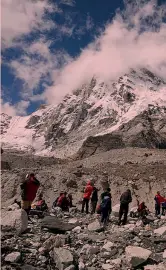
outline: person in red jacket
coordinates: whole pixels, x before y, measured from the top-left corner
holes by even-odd
[[[21,190],[21,197],[22,199],[21,204],[21,208],[25,210],[29,216],[29,213],[31,209],[31,205],[36,196],[38,188],[39,188],[40,184],[40,183],[35,177],[34,173],[29,174],[31,175],[27,175],[25,181],[22,182],[20,186]]]
[[[164,197],[161,196],[159,191],[158,191],[154,199],[155,201],[155,212],[156,216],[160,215],[161,205],[165,200]]]
[[[82,213],[84,213],[84,210],[86,204],[86,212],[88,215],[89,211],[89,203],[91,195],[93,191],[93,186],[92,186],[90,181],[89,180],[85,188],[83,197],[82,208]]]
[[[69,211],[69,202],[67,196],[67,192],[65,192],[58,198],[57,205],[57,206],[61,208],[63,212],[64,211]]]

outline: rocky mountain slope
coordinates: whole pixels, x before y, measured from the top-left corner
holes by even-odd
[[[22,117],[15,116],[11,118],[3,114],[1,118],[1,140],[4,148],[27,151],[39,155],[49,155],[62,158],[66,157],[81,158],[97,153],[107,151],[114,148],[122,148],[128,146],[135,147],[166,148],[166,98],[164,94],[166,91],[166,82],[165,82],[147,69],[142,69],[137,71],[132,70],[130,73],[120,77],[117,81],[104,83],[100,78],[93,78],[89,84],[84,85],[81,89],[77,89],[71,94],[65,96],[62,102],[58,105],[44,106],[30,116]]]

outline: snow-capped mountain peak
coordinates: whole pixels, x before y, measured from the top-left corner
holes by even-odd
[[[93,77],[89,84],[84,85],[82,88],[74,90],[72,94],[65,96],[62,102],[57,105],[43,106],[38,110],[29,116],[23,117],[16,116],[12,118],[2,114],[1,127],[1,140],[4,146],[28,151],[32,151],[37,154],[51,154],[59,157],[70,156],[76,153],[88,136],[95,136],[112,132],[131,120],[142,112],[151,108],[163,108],[164,117],[165,117],[166,99],[166,83],[147,69],[142,69],[136,72],[133,69],[130,74],[126,74],[120,77],[117,81],[104,83],[100,78]],[[160,113],[159,117],[163,117],[160,109]]]

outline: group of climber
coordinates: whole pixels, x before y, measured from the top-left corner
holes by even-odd
[[[63,211],[69,211],[69,208],[73,207],[73,201],[72,194],[67,194],[67,192],[61,192],[58,198],[53,202],[52,208],[53,212],[56,207],[60,207],[62,210]]]
[[[98,199],[98,189],[94,186],[92,184],[89,180],[85,188],[83,197],[82,206],[82,214],[84,211],[85,205],[86,207],[86,213],[89,213],[89,203],[91,200],[91,212],[92,214],[96,212],[101,215],[101,224],[106,225],[109,220],[109,217],[112,210],[112,197],[110,192],[110,188],[107,188],[101,195],[101,202],[97,207]],[[130,189],[128,189],[121,195],[120,199],[119,220],[118,224],[121,225],[121,224],[125,225],[127,222],[127,218],[129,210],[129,205],[132,201],[132,198]],[[164,215],[166,214],[166,198],[165,198],[161,196],[159,190],[154,198],[155,202],[155,212],[156,216]],[[146,218],[149,213],[149,211],[144,201],[140,203],[137,199],[137,206],[136,217],[140,217],[142,219],[143,223],[146,223]],[[162,208],[162,212],[161,214],[161,210]]]
[[[104,227],[105,226],[109,220],[109,217],[111,213],[112,209],[112,199],[111,192],[110,188],[107,188],[101,195],[101,202],[97,207],[98,199],[98,189],[94,186],[92,184],[89,180],[85,188],[83,197],[82,206],[82,214],[84,211],[85,205],[86,207],[86,212],[88,215],[89,211],[89,203],[91,200],[91,214],[95,213],[97,209],[97,214],[101,214],[101,223]],[[129,205],[132,201],[131,191],[129,189],[121,195],[120,200],[119,220],[119,225],[123,224],[124,225],[127,221],[127,217],[129,209]],[[123,220],[122,221],[123,214],[124,216]]]
[[[110,215],[112,210],[112,198],[110,188],[107,188],[101,195],[100,199],[100,203],[98,204],[98,190],[89,180],[84,190],[82,202],[82,209],[81,211],[83,214],[85,209],[87,214],[89,213],[89,204],[91,201],[91,214],[97,213],[101,215],[101,224],[106,225],[109,220]],[[21,197],[22,199],[21,204],[21,208],[25,210],[29,216],[30,211],[35,212],[36,211],[42,212],[48,210],[48,207],[44,199],[42,194],[40,193],[35,202],[32,202],[35,200],[37,192],[40,186],[40,182],[35,177],[34,173],[26,175],[25,180],[20,184],[21,192]],[[126,225],[127,219],[129,209],[129,205],[132,201],[132,198],[130,189],[127,189],[120,197],[119,221],[118,224],[121,225],[121,224]],[[52,209],[58,207],[62,209],[62,211],[69,211],[69,207],[73,207],[73,199],[71,194],[67,194],[67,192],[61,192],[58,198],[53,203]],[[160,214],[165,215],[166,211],[166,198],[162,197],[158,191],[154,199],[155,201],[155,210],[156,216],[159,216]],[[143,220],[148,215],[148,211],[147,207],[144,202],[139,203],[137,200],[138,205],[137,212],[139,218],[140,216]],[[162,208],[162,213],[160,212]]]

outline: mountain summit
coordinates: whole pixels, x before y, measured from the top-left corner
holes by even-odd
[[[57,105],[42,106],[35,112],[28,116],[22,117],[18,116],[10,117],[4,114],[1,115],[1,139],[4,148],[11,148],[25,151],[29,151],[39,155],[53,155],[61,158],[68,157],[85,157],[103,151],[107,151],[114,148],[122,148],[128,146],[137,147],[160,148],[166,148],[166,82],[147,69],[141,69],[137,71],[133,70],[130,73],[120,77],[117,81],[104,82],[99,78],[94,78],[87,84],[65,96],[62,102]]]

